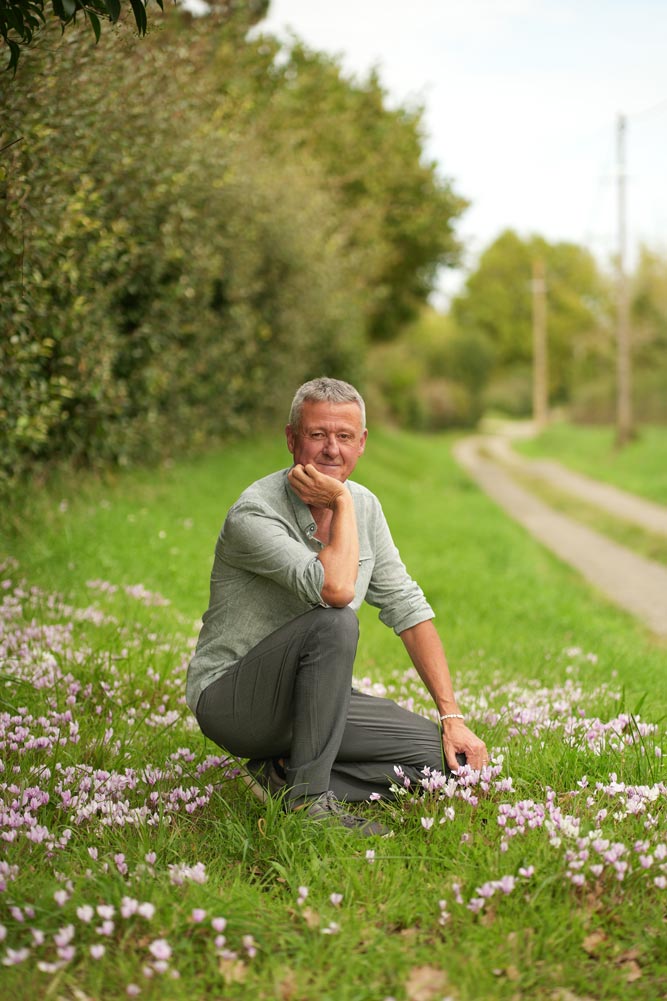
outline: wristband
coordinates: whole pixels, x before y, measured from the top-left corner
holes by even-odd
[[[439,716],[441,721],[448,719],[454,718],[463,720],[465,718],[463,714],[457,713],[447,713]]]

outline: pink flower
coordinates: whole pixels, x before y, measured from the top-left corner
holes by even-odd
[[[343,894],[337,893],[332,893],[329,899],[333,906],[338,907],[341,903],[343,899]]]
[[[213,928],[216,932],[221,933],[225,930],[227,922],[224,917],[216,917],[212,919],[211,924]]]
[[[140,994],[141,990],[139,986],[133,983],[127,985],[126,990],[126,994],[129,996],[134,997]]]
[[[85,923],[89,923],[93,918],[95,913],[93,909],[90,905],[84,905],[77,907],[76,912],[78,919]]]
[[[204,909],[199,908],[195,908],[192,912],[192,920],[196,923],[200,923],[206,919],[207,913]]]
[[[138,912],[139,904],[137,900],[126,896],[121,899],[121,903],[120,910],[122,918],[127,919]]]
[[[149,946],[149,950],[156,960],[169,960],[172,954],[171,948],[165,939],[155,939]]]
[[[93,959],[98,960],[104,955],[106,950],[104,944],[94,944],[90,946],[90,954]]]
[[[421,823],[422,827],[427,831],[431,829],[434,823],[434,818],[430,817],[426,818],[427,817],[421,817]]]

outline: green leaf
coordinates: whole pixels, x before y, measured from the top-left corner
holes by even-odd
[[[145,7],[142,0],[130,0],[131,4],[133,10],[138,31],[141,35],[145,35],[147,28],[147,19]]]
[[[86,12],[91,24],[91,26],[95,35],[96,43],[99,42],[100,37],[101,33],[101,26],[100,21],[97,15],[93,11],[89,10]]]
[[[101,6],[105,7],[112,22],[116,22],[120,16],[121,8],[120,0],[104,0]]]

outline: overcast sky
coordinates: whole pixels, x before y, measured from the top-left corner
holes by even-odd
[[[507,226],[526,234],[537,232],[552,240],[570,240],[588,246],[600,259],[607,259],[617,246],[617,177],[616,128],[619,112],[627,116],[626,140],[628,237],[631,250],[641,240],[667,250],[667,0],[329,0],[271,0],[270,12],[261,29],[286,38],[291,30],[314,48],[339,55],[347,73],[363,76],[375,65],[393,103],[422,102],[428,136],[427,153],[471,204],[459,227],[470,260]],[[455,275],[444,286],[456,287]]]

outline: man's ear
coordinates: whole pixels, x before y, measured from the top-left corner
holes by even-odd
[[[364,429],[360,439],[359,454],[361,455],[365,450],[365,446],[368,436],[368,430]]]
[[[287,444],[288,449],[291,454],[294,454],[295,442],[295,435],[292,426],[288,424],[285,428],[285,432]]]

